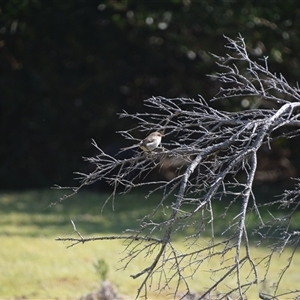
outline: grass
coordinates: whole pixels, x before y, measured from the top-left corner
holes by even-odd
[[[115,211],[111,211],[111,204],[107,205],[101,215],[101,210],[107,195],[82,192],[74,197],[66,200],[62,203],[49,207],[49,203],[57,201],[61,195],[61,191],[36,191],[4,193],[0,193],[0,226],[1,230],[0,271],[0,299],[15,299],[23,297],[29,299],[75,299],[82,295],[97,289],[100,283],[100,276],[95,271],[94,265],[97,260],[102,259],[109,265],[108,279],[116,285],[121,294],[128,295],[130,300],[134,298],[141,279],[133,280],[129,275],[137,273],[150,263],[141,256],[125,270],[116,271],[124,264],[119,261],[124,257],[124,245],[119,241],[93,242],[86,244],[81,244],[67,249],[68,244],[55,241],[58,236],[74,236],[70,220],[74,220],[79,231],[85,236],[108,235],[115,233],[120,233],[125,229],[137,226],[136,220],[142,216],[152,211],[153,205],[160,199],[156,197],[146,199],[139,194],[130,195],[118,198],[115,204]],[[212,282],[210,269],[221,264],[217,257],[205,263],[190,282],[192,290],[200,292]],[[287,275],[282,283],[285,290],[297,288],[300,278],[298,267],[300,263],[300,254],[297,253]],[[281,256],[276,258],[276,263],[272,267],[267,283],[271,285],[276,279],[280,270],[286,264],[290,254],[290,250],[286,250]],[[186,246],[183,241],[183,233],[174,244],[178,251],[184,251]],[[252,248],[252,256],[259,257],[265,255],[266,248]],[[248,295],[249,299],[257,299],[258,292],[263,286],[258,286],[251,289]],[[160,294],[160,299],[168,299],[167,294],[173,291],[174,286]],[[215,226],[217,232],[221,232],[224,226],[224,220],[220,220]],[[228,278],[228,284],[235,286],[236,278]],[[209,242],[208,236],[201,240],[202,246]],[[150,295],[154,300],[159,294],[153,291]],[[247,271],[247,265],[243,270],[243,276]],[[229,212],[228,218],[232,217]]]

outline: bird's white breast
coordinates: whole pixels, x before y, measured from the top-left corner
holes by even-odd
[[[158,147],[161,142],[161,137],[157,137],[155,140],[149,143],[146,144],[148,145],[146,145],[149,151],[151,151]]]

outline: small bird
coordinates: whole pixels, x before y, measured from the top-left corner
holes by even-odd
[[[144,139],[139,142],[141,143],[136,144],[126,148],[122,148],[121,150],[128,150],[133,148],[140,147],[143,151],[148,152],[149,152],[155,149],[160,145],[163,135],[162,133],[155,131],[157,132],[153,132],[150,134]]]

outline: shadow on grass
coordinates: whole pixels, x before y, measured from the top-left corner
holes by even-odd
[[[150,214],[160,201],[160,195],[153,195],[146,199],[142,193],[133,193],[122,196],[117,196],[114,201],[110,200],[103,209],[103,206],[109,195],[92,192],[82,192],[55,205],[51,205],[51,203],[57,202],[64,193],[63,191],[53,190],[45,190],[41,191],[30,191],[18,193],[13,192],[0,194],[0,207],[1,205],[0,217],[1,235],[36,236],[70,236],[75,234],[71,222],[72,219],[75,223],[78,231],[84,236],[91,235],[120,234],[127,229],[138,229],[140,220],[146,215]],[[232,231],[223,232],[228,225],[233,222],[239,213],[240,207],[238,203],[234,204],[223,217],[224,208],[229,204],[224,201],[216,204],[214,208],[214,236],[219,237],[232,235]],[[189,226],[181,226],[185,229],[180,230],[176,236],[183,237],[194,232],[196,226],[200,224],[197,214]],[[157,214],[156,221],[159,222],[167,219],[170,212],[171,198],[164,205],[162,211]],[[258,223],[255,214],[250,214],[248,220],[248,231],[251,239],[251,234]],[[211,235],[210,226],[203,232],[203,236],[207,237]],[[269,212],[266,208],[262,213],[264,218],[270,218]],[[284,212],[273,211],[272,214],[284,214]],[[294,224],[294,230],[298,229],[300,225]],[[258,196],[265,199],[266,195],[262,194]],[[187,207],[187,211],[191,208]]]
[[[55,205],[51,205],[51,203],[57,202],[64,193],[61,191],[49,190],[47,191],[30,191],[18,193],[13,192],[0,194],[0,204],[1,208],[0,217],[1,235],[22,235],[31,236],[70,235],[73,231],[73,227],[70,220],[74,221],[78,231],[84,234],[106,234],[117,233],[121,234],[127,228],[133,229],[138,228],[140,219],[151,211],[160,200],[157,196],[153,196],[146,199],[142,194],[138,194],[119,196],[113,201],[111,200],[103,207],[109,195],[89,192],[82,192]]]

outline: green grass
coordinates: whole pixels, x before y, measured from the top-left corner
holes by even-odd
[[[129,275],[137,273],[149,265],[150,261],[140,257],[125,270],[117,270],[125,264],[119,261],[124,257],[125,246],[119,241],[92,242],[78,245],[67,249],[68,243],[54,241],[58,237],[75,237],[70,220],[74,220],[79,231],[85,236],[109,235],[115,233],[120,233],[127,228],[133,228],[138,226],[137,219],[150,212],[159,199],[156,197],[145,199],[140,193],[117,198],[115,204],[115,211],[112,211],[111,201],[106,207],[101,215],[101,210],[108,195],[82,192],[72,198],[66,200],[62,203],[49,207],[50,203],[58,200],[61,195],[61,191],[50,190],[16,193],[0,193],[0,226],[1,230],[0,271],[0,299],[14,299],[22,297],[29,299],[75,299],[82,295],[97,289],[100,283],[100,276],[95,272],[94,263],[101,258],[109,265],[108,279],[116,285],[121,294],[128,295],[130,299],[134,298],[137,289],[142,279],[133,280]],[[212,282],[210,271],[214,266],[219,266],[220,262],[217,257],[212,259],[201,267],[190,282],[192,290],[200,292]],[[300,280],[299,270],[300,258],[298,252],[290,269],[282,284],[285,291],[298,288]],[[282,256],[278,256],[268,279],[267,286],[276,280],[279,271],[287,261],[290,250],[286,250]],[[174,244],[178,251],[185,251],[186,245],[183,241],[184,234],[180,234]],[[249,299],[257,299],[258,291],[263,287],[259,285],[251,289],[248,295]],[[265,255],[266,248],[252,248],[252,256],[259,257]],[[216,232],[222,232],[225,220],[221,219],[215,225]],[[163,291],[159,298],[166,299],[168,294],[172,292],[174,285],[169,290]],[[228,278],[228,284],[234,286],[237,278]],[[202,246],[209,242],[208,236],[201,239]],[[236,214],[235,207],[232,212],[227,215],[229,219]],[[153,291],[150,295],[154,299],[158,294]],[[248,271],[246,266],[243,274]],[[155,280],[152,286],[155,287]],[[217,289],[222,290],[222,286]]]

